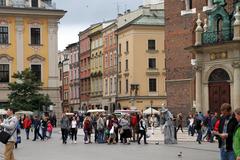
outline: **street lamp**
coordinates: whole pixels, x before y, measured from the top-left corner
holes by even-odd
[[[151,117],[152,115],[152,110],[153,100],[150,101],[151,107]]]

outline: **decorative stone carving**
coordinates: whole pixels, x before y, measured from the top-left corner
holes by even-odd
[[[193,70],[196,72],[201,72],[203,68],[201,65],[195,65],[194,67],[193,65]]]
[[[236,7],[236,12],[234,16],[235,17],[234,28],[234,36],[233,40],[240,40],[240,13],[239,6]]]
[[[37,54],[35,54],[27,58],[27,60],[33,63],[40,63],[46,60],[45,59],[45,58]]]
[[[7,63],[12,62],[14,58],[6,54],[0,54],[0,62],[3,63]]]
[[[203,29],[204,27],[204,32],[207,32],[208,28],[208,23],[207,25],[208,22],[206,18],[204,20],[204,24]]]
[[[240,62],[233,62],[232,65],[233,68],[240,68]]]
[[[211,53],[210,56],[210,60],[224,59],[227,59],[228,57],[228,53],[226,52],[222,52],[220,53]]]
[[[201,16],[199,12],[198,14],[198,18],[196,22],[197,26],[195,32],[196,33],[195,46],[202,45],[202,35],[203,29],[201,25],[202,25]]]

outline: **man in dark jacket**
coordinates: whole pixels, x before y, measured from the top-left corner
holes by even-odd
[[[232,115],[231,107],[230,104],[224,103],[223,105],[222,103],[221,110],[222,116],[220,120],[219,130],[219,133],[217,133],[218,137],[220,152],[220,154],[221,160],[235,160],[233,149],[233,136],[235,129],[238,124],[237,120]]]
[[[65,113],[63,113],[61,121],[61,128],[62,136],[63,144],[66,144],[67,143],[67,139],[70,126],[70,122],[68,117],[67,117]]]
[[[35,116],[33,121],[34,131],[34,136],[33,141],[36,141],[38,135],[41,139],[42,141],[43,139],[43,138],[41,134],[39,132],[40,126],[41,128],[41,123],[38,117],[39,116]]]

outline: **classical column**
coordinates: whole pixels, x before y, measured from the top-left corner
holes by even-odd
[[[202,111],[203,107],[202,109],[202,67],[200,66],[194,66],[194,69],[196,73],[196,110],[197,112]]]
[[[240,11],[238,5],[236,8],[236,12],[234,16],[235,17],[234,28],[234,36],[233,40],[240,40]]]
[[[191,0],[185,0],[185,2],[186,10],[190,10],[190,2],[189,1]]]
[[[23,47],[24,49],[23,42],[24,44],[23,36],[23,32],[24,28],[23,23],[23,18],[21,17],[17,17],[16,20],[16,46],[17,44],[16,51],[16,57],[17,67],[17,71],[23,71],[24,69],[24,51]]]
[[[57,37],[58,26],[57,21],[54,19],[49,19],[48,22],[48,59],[49,57],[48,65],[49,69],[48,78],[48,86],[51,87],[58,87],[58,77],[57,60],[56,55],[58,51],[58,35]]]
[[[208,8],[212,8],[213,7],[213,3],[212,0],[208,0]]]
[[[234,62],[232,65],[234,69],[234,76],[233,80],[234,78],[233,91],[233,108],[235,109],[240,107],[240,62]]]

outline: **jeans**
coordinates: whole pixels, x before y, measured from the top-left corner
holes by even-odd
[[[200,142],[202,141],[202,133],[201,129],[199,130],[197,130],[197,135],[198,133],[197,137],[197,141]]]
[[[26,139],[29,139],[30,128],[26,128],[25,130],[26,134]]]
[[[37,138],[38,135],[41,139],[42,141],[43,139],[43,138],[41,134],[39,132],[39,128],[35,128],[34,131],[34,136],[33,140],[36,140]]]
[[[100,143],[104,143],[104,130],[98,130],[98,135],[97,142]]]
[[[234,152],[232,151],[226,151],[226,149],[222,148],[220,150],[220,156],[221,160],[235,160]]]
[[[140,130],[139,132],[140,134],[140,136],[138,140],[139,145],[142,138],[143,136],[144,138],[144,143],[146,144],[147,143],[146,140],[146,131],[144,130]]]
[[[68,142],[67,141],[68,133],[68,129],[61,128],[63,129],[61,129],[62,135],[63,144],[64,143]]]
[[[78,129],[76,128],[71,128],[71,138],[73,142],[73,140],[77,141],[77,133]]]

